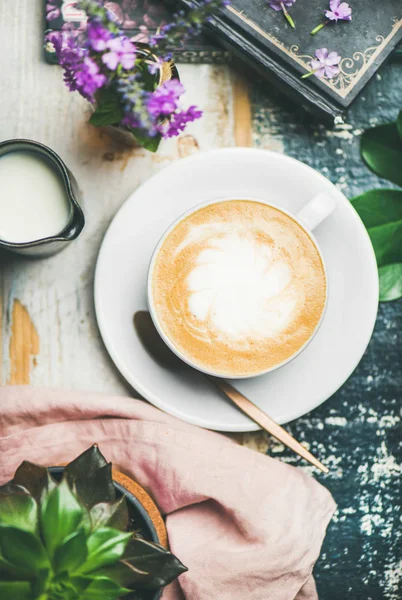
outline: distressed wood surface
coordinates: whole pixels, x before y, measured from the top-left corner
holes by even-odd
[[[199,151],[234,145],[249,145],[284,152],[306,162],[327,176],[350,197],[382,183],[361,164],[358,151],[359,134],[368,126],[394,118],[402,104],[402,64],[387,65],[351,109],[346,122],[329,131],[259,81],[250,87],[242,77],[221,66],[182,66],[179,73],[188,91],[188,101],[198,104],[206,112],[203,119],[186,130],[186,134],[163,144],[156,156],[141,150],[123,150],[103,134],[87,124],[89,106],[77,95],[66,93],[59,69],[41,61],[42,9],[40,0],[18,0],[0,4],[0,54],[2,62],[2,83],[0,121],[0,138],[25,137],[35,139],[52,147],[61,155],[76,176],[82,188],[87,225],[79,239],[62,253],[46,260],[32,261],[8,254],[0,254],[0,383],[83,389],[120,394],[132,393],[111,363],[99,336],[94,315],[92,286],[95,261],[103,235],[118,208],[137,186],[173,161]],[[335,395],[318,409],[289,425],[289,430],[331,469],[329,476],[313,474],[332,490],[339,507],[329,529],[315,572],[321,600],[398,600],[401,596],[400,458],[401,452],[400,406],[402,383],[401,352],[402,302],[381,305],[373,340],[355,373]],[[266,452],[312,473],[312,469],[262,432],[237,436],[240,442],[262,452]]]

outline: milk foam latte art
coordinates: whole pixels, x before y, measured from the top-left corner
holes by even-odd
[[[157,253],[152,273],[151,292],[154,311],[160,328],[177,350],[193,364],[203,370],[224,376],[252,376],[272,368],[288,360],[311,338],[321,318],[326,303],[326,280],[325,271],[319,251],[311,238],[296,220],[280,210],[262,202],[247,200],[230,200],[207,205],[185,217],[168,233]]]

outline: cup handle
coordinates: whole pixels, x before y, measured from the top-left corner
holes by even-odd
[[[298,219],[308,230],[312,231],[325,219],[332,213],[336,206],[336,201],[333,197],[326,193],[319,193],[309,202],[302,208],[300,212],[296,215]]]

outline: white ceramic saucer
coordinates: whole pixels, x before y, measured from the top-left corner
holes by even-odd
[[[318,333],[302,354],[279,370],[255,378],[233,381],[234,385],[278,422],[285,423],[308,412],[329,398],[349,377],[362,357],[372,334],[378,308],[378,278],[375,258],[367,232],[350,203],[326,178],[302,163],[280,154],[256,149],[230,148],[196,155],[179,161],[161,171],[132,194],[116,215],[107,232],[100,251],[95,275],[95,305],[99,327],[106,347],[117,367],[129,383],[149,401],[168,413],[199,426],[224,431],[251,431],[259,428],[219,394],[202,375],[190,369],[174,372],[159,366],[144,349],[133,326],[133,316],[136,311],[147,308],[146,293],[147,270],[152,253],[161,235],[178,216],[197,204],[233,195],[257,198],[280,206],[292,213],[297,213],[317,192],[328,191],[338,200],[336,210],[314,232],[324,257],[328,271],[329,299],[324,321]]]

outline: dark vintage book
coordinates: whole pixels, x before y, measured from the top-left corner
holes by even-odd
[[[237,64],[239,57],[246,67],[251,68],[280,88],[297,102],[311,110],[333,118],[344,112],[402,38],[402,0],[349,0],[353,10],[353,21],[329,25],[313,37],[309,33],[323,18],[323,10],[328,7],[328,0],[308,0],[308,7],[305,0],[299,0],[289,9],[296,23],[296,30],[290,29],[281,12],[274,12],[268,5],[267,0],[232,0],[232,4],[224,10],[207,25],[207,35],[194,38],[183,48],[172,49],[177,62],[198,63],[224,63],[231,60]],[[161,0],[121,0],[110,2],[106,0],[105,4],[115,15],[127,35],[135,40],[146,42],[161,24],[169,22],[172,12],[179,7],[189,7],[192,0],[168,0],[169,4]],[[46,14],[45,32],[67,29],[84,29],[86,17],[76,8],[77,0],[45,0]],[[301,75],[309,70],[309,63],[316,49],[322,47],[337,51],[342,57],[340,74],[332,80],[320,80],[315,76],[302,80]],[[45,44],[45,54],[48,61],[54,63],[56,58],[51,44]],[[392,53],[396,60],[402,60],[402,44]]]
[[[171,20],[172,12],[162,0],[119,0],[113,3],[105,0],[104,4],[114,13],[120,25],[129,37],[142,42],[146,42],[149,36],[154,34],[159,26]],[[85,29],[85,16],[76,7],[78,0],[45,0],[45,34],[54,31],[60,31],[64,29]],[[172,48],[173,52],[177,62],[192,63],[228,63],[228,52],[221,46],[213,42],[205,36],[198,36],[186,43],[186,48]],[[45,57],[51,63],[56,63],[53,45],[45,43]]]
[[[353,21],[327,25],[315,36],[310,35],[311,30],[324,19],[324,9],[328,8],[328,0],[298,0],[289,10],[296,24],[295,30],[290,27],[281,12],[277,12],[270,8],[266,0],[233,0],[232,4],[224,9],[206,25],[207,31],[236,57],[240,58],[245,65],[255,70],[295,99],[301,105],[334,119],[341,116],[391,53],[402,38],[402,0],[348,0],[353,9]],[[306,79],[301,79],[302,75],[311,70],[310,63],[316,50],[323,47],[342,55],[339,75],[332,79],[320,79],[314,75]],[[176,5],[189,8],[194,0],[175,0]]]

